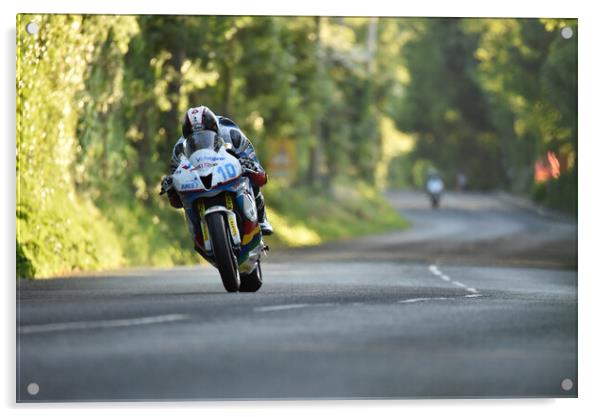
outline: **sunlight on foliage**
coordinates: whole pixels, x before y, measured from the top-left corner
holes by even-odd
[[[169,15],[19,15],[17,22],[17,277],[49,277],[77,271],[143,265],[167,266],[197,262],[182,214],[157,195],[162,175],[166,174],[173,145],[181,133],[179,122],[187,107],[204,104],[236,121],[251,140],[262,163],[269,167],[277,143],[287,140],[296,161],[289,169],[289,187],[272,180],[264,189],[277,234],[270,239],[277,246],[298,246],[408,227],[377,191],[388,186],[421,186],[428,166],[436,167],[450,184],[458,173],[466,173],[472,189],[504,188],[521,193],[531,193],[545,204],[576,211],[577,139],[577,21],[573,19],[501,19],[244,16],[181,16]],[[560,176],[543,188],[533,183],[533,164],[549,151],[558,156]],[[41,30],[34,36],[25,33],[25,24],[34,20]],[[559,33],[568,26],[573,34],[568,40]]]
[[[381,158],[376,168],[375,176],[378,187],[382,189],[388,188],[388,181],[390,165],[395,158],[405,155],[412,151],[415,144],[415,138],[396,129],[395,125],[393,120],[387,117],[382,117],[380,121],[380,129],[382,137],[382,149]]]

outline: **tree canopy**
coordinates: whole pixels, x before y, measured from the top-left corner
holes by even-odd
[[[291,141],[296,162],[290,185],[327,193],[338,179],[361,181],[383,188],[393,185],[420,186],[426,167],[437,168],[450,184],[461,171],[468,176],[470,186],[476,189],[505,188],[538,196],[546,201],[574,209],[576,201],[577,131],[577,21],[556,19],[361,18],[346,17],[19,15],[17,23],[17,175],[18,179],[17,228],[18,265],[25,275],[34,268],[39,275],[128,263],[143,263],[154,257],[178,263],[189,262],[191,256],[165,242],[182,242],[180,220],[157,195],[160,178],[166,171],[172,147],[179,135],[179,121],[188,106],[204,104],[236,121],[255,144],[260,159],[268,169],[278,143]],[[534,183],[534,164],[550,151],[561,162],[561,175],[544,185]],[[25,24],[35,20],[41,29],[36,36],[26,33]],[[571,28],[572,37],[561,36],[563,28]]]

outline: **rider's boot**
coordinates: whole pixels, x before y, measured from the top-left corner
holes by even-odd
[[[267,236],[273,234],[273,228],[267,219],[265,203],[263,196],[261,192],[256,194],[255,200],[257,208],[259,225],[263,236]]]

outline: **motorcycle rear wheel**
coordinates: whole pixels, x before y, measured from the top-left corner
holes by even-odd
[[[433,196],[432,198],[431,196],[431,205],[433,209],[437,209],[439,206],[439,197],[437,197]]]
[[[241,282],[239,290],[241,292],[254,292],[258,291],[261,287],[263,282],[262,279],[262,274],[261,265],[258,260],[257,266],[253,272],[245,275],[240,275]]]
[[[231,241],[225,223],[223,214],[219,212],[207,214],[206,220],[212,243],[214,257],[225,289],[229,292],[238,292],[241,282],[238,270],[237,261],[233,251]]]

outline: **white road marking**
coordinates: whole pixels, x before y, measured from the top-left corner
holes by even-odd
[[[304,303],[300,304],[296,304],[278,305],[259,307],[254,308],[253,311],[258,312],[264,312],[281,311],[285,310],[312,307],[328,307],[337,305],[337,303]],[[357,305],[361,303],[353,303],[353,305]]]
[[[303,308],[310,306],[312,304],[290,304],[286,305],[279,305],[260,307],[254,308],[254,311],[258,312],[262,312],[279,311],[292,309]]]
[[[442,275],[440,271],[439,271],[437,266],[435,265],[430,265],[429,268],[432,273],[438,276],[440,276]]]
[[[452,284],[462,288],[471,293],[472,294],[465,297],[476,297],[480,296],[480,295],[477,289],[470,287],[463,283],[459,281],[455,280],[452,281],[449,276],[446,275],[441,272],[436,265],[430,265],[429,268],[430,272],[447,282],[451,282]]]
[[[29,334],[49,332],[75,330],[83,330],[103,328],[128,327],[133,326],[156,324],[178,321],[188,319],[190,316],[179,314],[166,315],[128,319],[105,320],[99,321],[66,322],[64,323],[54,323],[34,325],[27,325],[18,327],[18,334]]]
[[[427,301],[443,300],[454,299],[450,297],[429,297],[427,298],[420,298],[401,300],[397,302],[400,303],[413,303]]]
[[[462,297],[436,297],[418,298],[402,300],[400,300],[396,303],[414,303],[428,301],[450,300],[461,298],[475,298],[483,296],[480,294],[468,294]]]

